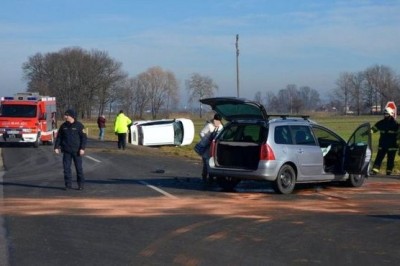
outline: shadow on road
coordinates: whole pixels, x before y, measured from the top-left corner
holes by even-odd
[[[10,182],[0,182],[0,185],[5,186],[12,186],[23,187],[36,188],[47,189],[64,190],[64,187],[56,186],[50,186],[36,185],[20,183]]]
[[[369,215],[369,217],[384,219],[395,220],[400,220],[400,215]]]

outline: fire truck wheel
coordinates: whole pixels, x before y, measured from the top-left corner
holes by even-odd
[[[33,144],[34,147],[36,148],[40,147],[39,146],[40,137],[38,136],[36,140]]]
[[[53,145],[54,143],[54,132],[51,136],[51,139],[49,141],[48,140],[46,144],[49,145]]]

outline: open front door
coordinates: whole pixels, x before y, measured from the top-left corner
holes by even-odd
[[[368,175],[368,167],[370,163],[371,159],[372,152],[371,139],[371,128],[370,123],[365,123],[360,125],[351,136],[347,143],[344,166],[345,170],[350,174],[361,174]]]

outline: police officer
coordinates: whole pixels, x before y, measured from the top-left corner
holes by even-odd
[[[373,174],[379,173],[380,168],[382,161],[387,153],[387,159],[386,174],[391,175],[393,170],[395,157],[398,146],[396,142],[397,138],[397,134],[399,127],[398,123],[394,118],[394,111],[391,107],[386,107],[384,111],[384,118],[376,123],[372,128],[372,132],[374,133],[378,131],[380,132],[380,136],[379,141],[378,150],[373,166],[372,170]]]
[[[64,113],[64,117],[65,121],[59,128],[57,136],[54,147],[55,153],[60,154],[60,149],[63,154],[63,169],[65,185],[65,190],[72,189],[72,175],[71,168],[72,160],[74,163],[77,177],[78,189],[83,191],[84,187],[84,176],[82,164],[82,156],[84,155],[86,146],[87,138],[84,128],[83,124],[76,120],[76,114],[74,110],[69,109]]]

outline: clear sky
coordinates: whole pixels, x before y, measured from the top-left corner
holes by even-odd
[[[23,79],[22,65],[31,56],[37,53],[56,52],[67,47],[80,47],[89,51],[93,49],[107,52],[109,56],[123,64],[123,70],[133,77],[153,66],[159,66],[174,73],[179,81],[182,95],[186,95],[184,83],[193,72],[210,77],[220,86],[216,96],[236,96],[236,58],[235,37],[239,33],[239,64],[240,96],[252,99],[257,91],[277,91],[289,84],[308,86],[319,91],[322,96],[334,87],[341,72],[358,72],[376,64],[388,66],[400,75],[400,0],[342,0],[152,0],[1,0],[0,11],[0,96],[26,90],[26,83]]]

